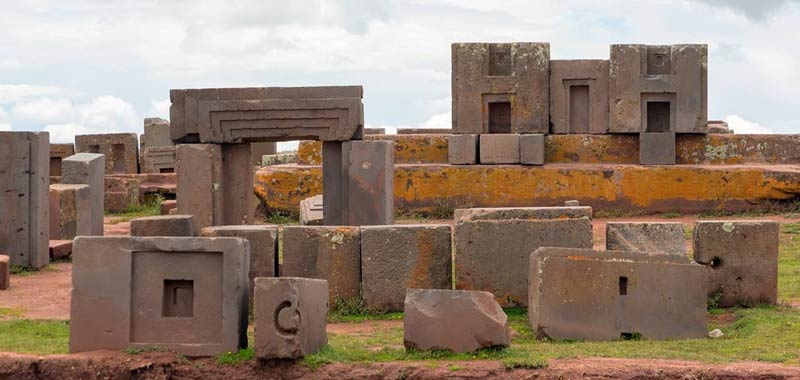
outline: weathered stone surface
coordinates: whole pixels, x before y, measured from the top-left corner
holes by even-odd
[[[252,204],[254,198],[253,191],[253,167],[251,163],[251,144],[223,144],[221,149],[222,157],[222,203],[222,217],[221,221],[215,221],[214,225],[243,225],[252,224],[254,219],[254,208]]]
[[[528,165],[543,165],[545,162],[545,136],[542,134],[525,134],[519,136],[520,163]]]
[[[707,133],[712,134],[730,134],[735,131],[730,130],[728,123],[724,121],[716,120],[709,120],[707,124]]]
[[[275,155],[277,152],[277,142],[258,142],[256,143],[251,143],[251,151],[252,161],[254,166],[261,166],[262,162],[263,156],[268,155]]]
[[[640,157],[640,164],[645,165],[674,165],[676,162],[675,137],[675,133],[642,133],[639,135],[640,145],[639,149]]]
[[[171,137],[173,141],[184,143],[235,143],[281,141],[309,139],[328,141],[343,141],[362,138],[363,129],[362,86],[332,86],[328,87],[307,87],[235,88],[172,90],[170,96],[172,104],[170,109]]]
[[[170,214],[170,210],[177,209],[177,201],[175,200],[165,200],[160,203],[160,215],[168,215]]]
[[[609,130],[616,133],[633,132],[659,132],[706,133],[707,120],[707,45],[611,45],[609,84],[609,101],[610,105]]]
[[[323,221],[323,211],[324,207],[322,195],[318,195],[304,199],[300,203],[300,214],[299,219],[301,225],[322,225]]]
[[[298,163],[298,153],[279,153],[277,154],[270,154],[262,156],[260,165],[262,166],[283,165],[281,164]]]
[[[50,176],[61,176],[62,170],[62,160],[67,157],[75,154],[74,144],[71,143],[59,144],[50,143]]]
[[[673,222],[658,223],[654,222],[607,222],[606,227],[606,250],[646,252],[653,254],[670,254],[683,256],[687,255],[686,239],[682,222]]]
[[[316,352],[327,344],[326,321],[328,306],[328,281],[315,279],[288,277],[280,278],[268,278],[260,277],[255,279],[254,324],[254,343],[256,356],[260,359],[296,359]]]
[[[344,171],[347,175],[348,186],[346,190],[345,217],[346,225],[358,226],[365,225],[390,225],[394,223],[394,147],[391,141],[348,141],[343,144]]]
[[[169,121],[159,118],[144,118],[144,137],[142,142],[145,148],[173,146],[174,145],[170,137],[170,126]]]
[[[223,204],[222,185],[222,150],[220,145],[210,144],[182,144],[177,146],[177,157],[176,170],[178,175],[177,182],[177,212],[181,214],[194,214],[198,228],[222,224],[222,210]]]
[[[706,296],[707,273],[703,267],[689,262],[688,257],[675,255],[652,255],[640,252],[598,251],[588,249],[548,248],[537,249],[530,257],[528,315],[531,328],[539,338],[601,340],[633,339],[639,337],[646,339],[673,339],[704,338],[706,334],[707,303]]]
[[[427,135],[432,134],[449,134],[453,133],[453,129],[449,128],[397,128],[397,135],[419,134],[423,134]]]
[[[253,296],[253,282],[256,277],[273,277],[277,276],[278,255],[278,227],[275,225],[237,225],[233,226],[219,226],[202,228],[199,236],[208,237],[236,237],[248,240],[250,244],[250,268],[249,272],[250,290],[250,295]]]
[[[583,134],[592,133],[600,134],[608,132],[609,92],[609,60],[550,60],[550,120],[552,133],[564,133]]]
[[[104,196],[104,206],[106,211],[114,213],[120,213],[132,208],[135,208],[141,205],[141,196],[142,194],[140,186],[141,180],[135,175],[125,175],[121,176],[111,175],[106,175],[104,178],[105,189]]]
[[[365,226],[361,228],[361,257],[362,289],[364,304],[369,309],[382,312],[391,311],[403,311],[406,288],[443,289],[451,289],[451,243],[452,237],[450,225],[425,225]]]
[[[593,214],[591,207],[585,206],[566,206],[562,207],[518,207],[496,208],[480,208],[458,209],[454,210],[454,221],[495,220],[522,219],[568,219],[585,217],[591,219]]]
[[[478,135],[474,134],[460,134],[458,135],[451,135],[447,136],[448,146],[448,162],[452,165],[472,165],[477,163],[478,153]]]
[[[430,350],[450,350],[457,353],[463,353],[494,346],[509,346],[511,342],[511,333],[506,315],[491,293],[479,291],[416,289],[408,289],[405,298],[404,329],[404,344],[407,349]]]
[[[526,281],[528,274],[528,261],[531,252],[540,247],[592,248],[592,229],[591,220],[585,218],[540,220],[494,220],[458,221],[455,226],[455,241],[456,289],[491,291],[496,297],[502,306],[526,306],[528,301]]]
[[[136,133],[114,133],[111,134],[75,135],[76,152],[81,153],[97,153],[105,155],[105,174],[135,174],[139,172],[138,167],[139,145]]]
[[[323,212],[323,224],[333,226],[347,224],[347,204],[349,200],[347,197],[349,184],[347,170],[348,165],[347,162],[349,155],[345,150],[346,146],[343,142],[333,141],[327,141],[322,143],[322,153],[323,161],[322,174],[321,178],[324,185],[321,192],[323,196],[323,202],[325,206]]]
[[[481,164],[520,164],[520,135],[516,134],[484,134],[480,136],[479,158]]]
[[[72,252],[73,244],[73,240],[50,240],[49,245],[50,257],[51,261],[65,259],[71,256]]]
[[[6,255],[0,255],[0,290],[5,290],[9,288],[10,284],[10,257]]]
[[[564,202],[564,206],[567,207],[578,207],[580,206],[580,202],[577,200],[568,200]]]
[[[72,156],[65,158],[62,163],[63,168],[62,183],[67,184],[84,184],[89,186],[90,190],[91,214],[91,235],[96,236],[103,236],[103,219],[105,207],[105,187],[104,178],[105,158],[103,154],[91,153],[79,153]]]
[[[364,135],[381,135],[386,134],[386,132],[385,128],[364,128]]]
[[[78,237],[74,243],[70,321],[70,353],[103,349],[119,350],[129,347],[159,346],[189,356],[210,356],[231,352],[247,346],[249,244],[245,239],[228,238],[143,237]]]
[[[365,135],[364,140],[382,140],[393,141],[395,144],[395,164],[403,164],[448,163],[448,143],[449,133],[447,134],[426,134],[372,135]],[[318,165],[322,163],[322,147],[323,143],[319,141],[301,141],[298,147],[298,159],[297,163],[301,165]]]
[[[171,173],[175,172],[176,160],[176,146],[160,146],[156,147],[145,147],[142,154],[142,173]]]
[[[56,240],[69,240],[73,239],[77,236],[92,236],[91,194],[89,185],[53,184],[50,188],[49,196],[50,238]]]
[[[708,266],[709,278],[708,296],[717,299],[718,306],[725,307],[740,305],[749,306],[759,304],[777,304],[778,255],[779,245],[779,223],[774,221],[738,221],[699,221],[694,228],[694,260],[699,263]]]
[[[47,264],[49,260],[49,185],[50,181],[49,170],[49,134],[45,132],[0,132],[0,252],[9,256],[11,265],[39,268]]]
[[[360,235],[360,227],[322,226],[287,226],[282,229],[281,237],[283,252],[283,259],[279,272],[281,277],[298,277],[322,279],[328,281],[331,301],[348,300],[359,296],[361,276]]]
[[[131,236],[151,236],[184,237],[192,237],[198,235],[198,230],[193,215],[163,215],[159,216],[143,217],[130,220]]]
[[[453,132],[459,134],[506,133],[546,133],[549,129],[549,76],[550,46],[546,43],[519,42],[521,43],[452,43],[452,118]]]

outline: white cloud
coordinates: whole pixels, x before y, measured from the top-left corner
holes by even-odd
[[[16,121],[25,124],[34,124],[38,125],[62,122],[65,120],[74,120],[76,111],[72,103],[69,99],[61,99],[39,98],[40,99],[28,100],[15,103],[11,109],[11,117]]]
[[[68,90],[58,86],[46,86],[22,84],[0,84],[0,104],[7,104],[28,101],[36,98],[49,97],[54,97],[73,96],[79,93],[74,91]]]
[[[73,123],[67,123],[65,124],[49,124],[44,127],[44,131],[50,132],[50,143],[70,143],[74,142],[74,135],[96,133],[81,125]]]
[[[447,112],[439,114],[433,116],[421,124],[418,128],[439,128],[448,129],[452,127],[452,116],[451,112]]]
[[[169,98],[163,100],[157,101],[151,101],[151,107],[149,112],[146,117],[158,117],[164,119],[169,120],[170,114],[170,110],[171,102]]]
[[[50,138],[52,142],[60,142],[64,143],[73,142],[75,134],[86,134],[132,132],[141,133],[143,128],[142,121],[131,105],[121,99],[111,96],[101,96],[87,103],[73,106],[60,112],[49,115],[43,129],[51,134]],[[48,102],[33,101],[33,104],[45,104]],[[62,116],[60,118],[54,115]]]
[[[725,118],[725,122],[727,122],[730,129],[731,129],[737,134],[771,134],[775,132],[755,122],[749,121],[739,116],[735,115],[730,115]]]

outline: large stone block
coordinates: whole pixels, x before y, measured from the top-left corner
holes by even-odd
[[[49,263],[49,186],[50,182],[49,171],[49,134],[45,132],[0,132],[0,252],[9,256],[11,265],[39,268]]]
[[[346,225],[358,226],[363,225],[390,225],[394,223],[394,144],[389,141],[348,141],[343,144],[343,151],[346,157],[344,167],[348,181],[345,206]]]
[[[222,149],[220,145],[212,144],[183,144],[177,146],[177,160],[176,165],[177,177],[177,209],[179,214],[194,214],[198,228],[222,224],[223,190],[221,185],[223,181],[222,174]]]
[[[281,237],[283,252],[283,259],[279,272],[281,277],[296,277],[313,278],[327,280],[330,288],[330,299],[333,303],[339,300],[348,300],[359,296],[361,279],[360,228],[356,227],[326,226],[287,226],[282,229]]]
[[[305,87],[233,88],[170,90],[170,100],[171,140],[183,143],[231,143],[284,141],[308,139],[327,141],[343,141],[362,138],[363,129],[362,86],[333,86],[329,87]]]
[[[10,284],[10,257],[6,255],[0,255],[0,290],[5,290],[9,288]]]
[[[740,305],[749,306],[759,304],[777,304],[777,288],[779,241],[779,223],[774,221],[738,221],[699,221],[694,228],[694,260],[708,267],[709,277],[708,296],[716,298],[719,306],[726,307]]]
[[[247,346],[249,245],[245,239],[230,238],[139,237],[78,237],[74,243],[70,321],[70,353],[103,349],[119,350],[129,347],[159,346],[189,356],[211,356],[233,351]]]
[[[260,166],[265,166],[280,165],[294,163],[298,163],[298,154],[295,152],[289,152],[291,153],[286,153],[270,154],[261,156]]]
[[[639,136],[639,151],[640,157],[639,162],[643,165],[674,165],[676,162],[675,137],[675,133],[641,133]]]
[[[144,137],[142,143],[145,148],[162,147],[172,146],[174,145],[170,137],[170,126],[169,121],[159,118],[144,118]]]
[[[299,219],[301,225],[321,225],[323,222],[323,215],[324,207],[322,194],[304,199],[300,203],[300,214]]]
[[[561,339],[602,340],[633,339],[640,337],[646,339],[673,339],[702,338],[706,336],[707,301],[706,296],[707,273],[704,267],[691,263],[685,256],[671,255],[652,255],[640,252],[598,251],[587,249],[553,248],[540,248],[531,254],[529,272],[529,290],[528,315],[531,328],[539,338]]]
[[[235,225],[231,226],[219,226],[202,228],[199,236],[208,237],[236,237],[248,240],[250,244],[250,268],[249,272],[250,288],[250,295],[253,296],[253,282],[256,277],[273,277],[277,276],[278,253],[278,227],[274,225]]]
[[[459,134],[508,133],[546,133],[549,129],[549,74],[550,48],[548,43],[519,42],[521,43],[452,43],[452,118],[453,132]]]
[[[54,240],[69,240],[73,239],[77,236],[92,236],[91,192],[89,185],[55,184],[51,184],[49,195],[50,238]]]
[[[172,209],[173,210],[177,211],[177,201],[175,200],[165,200],[160,203],[160,215],[170,215]]]
[[[609,131],[617,133],[654,132],[705,133],[707,122],[707,45],[611,45],[609,80]]]
[[[62,170],[62,160],[65,158],[75,154],[74,144],[70,143],[62,144],[58,144],[50,143],[50,176],[61,176]]]
[[[686,237],[683,227],[683,223],[675,222],[662,223],[652,222],[607,222],[606,227],[606,249],[614,251],[624,251],[647,252],[654,254],[669,254],[687,256]]]
[[[280,278],[266,278],[260,277],[255,279],[254,324],[254,343],[256,356],[260,359],[296,359],[316,352],[327,344],[326,321],[328,306],[328,281],[315,279],[288,277]]]
[[[568,219],[585,217],[591,219],[593,215],[593,211],[591,207],[587,206],[562,206],[558,207],[514,207],[492,208],[480,208],[458,209],[454,210],[454,218],[456,222],[463,221],[492,220],[531,219]]]
[[[65,259],[71,256],[73,247],[73,240],[50,240],[49,243],[50,258],[52,262],[53,261]]]
[[[484,134],[480,136],[479,158],[481,164],[520,164],[520,135],[516,134]]]
[[[550,60],[550,120],[552,133],[595,134],[601,134],[608,132],[609,94],[609,60]]]
[[[254,208],[252,204],[254,198],[253,179],[253,167],[251,161],[251,144],[223,144],[221,149],[222,157],[222,220],[213,225],[243,225],[252,224],[254,220]]]
[[[365,226],[361,228],[361,252],[362,290],[365,307],[377,311],[403,311],[406,288],[439,289],[451,289],[451,242],[452,238],[450,225],[396,225],[392,226]]]
[[[592,248],[592,229],[591,220],[585,218],[541,220],[492,220],[460,221],[455,224],[455,241],[456,289],[491,291],[503,306],[526,306],[528,301],[526,284],[528,263],[530,253],[540,247]]]
[[[327,141],[322,143],[322,155],[323,159],[322,166],[322,186],[323,203],[325,206],[323,210],[323,225],[343,225],[347,224],[347,190],[349,185],[346,161],[348,157],[344,150],[345,146],[343,142],[333,141]]]
[[[498,346],[509,346],[511,342],[511,332],[506,315],[491,293],[479,291],[415,289],[408,289],[405,298],[404,329],[404,344],[407,349],[430,350],[450,350],[457,353],[471,352],[483,348]]]
[[[97,153],[105,155],[105,174],[135,174],[139,172],[138,167],[139,145],[136,133],[114,133],[111,134],[75,135],[76,152],[81,153]]]
[[[520,161],[522,164],[531,165],[543,165],[545,162],[545,134],[525,134],[519,136]]]
[[[251,144],[251,151],[252,161],[254,166],[261,166],[263,156],[268,155],[275,155],[277,152],[277,142],[258,142]]]
[[[83,184],[88,185],[90,189],[91,215],[91,235],[96,236],[103,236],[103,221],[105,206],[105,186],[104,179],[105,157],[103,154],[91,153],[78,153],[63,160],[62,164],[63,170],[62,183],[67,184]]]
[[[156,147],[147,147],[143,149],[142,156],[142,173],[171,173],[175,172],[176,160],[176,146],[158,146]]]
[[[149,236],[180,237],[192,237],[198,235],[198,230],[193,215],[162,215],[160,216],[143,217],[130,220],[130,226],[131,236],[138,236],[142,237]]]
[[[460,134],[458,135],[450,135],[447,137],[448,145],[448,162],[452,165],[471,165],[477,163],[478,153],[478,135],[474,134]]]

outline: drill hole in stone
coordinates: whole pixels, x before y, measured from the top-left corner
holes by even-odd
[[[167,317],[193,317],[193,301],[194,297],[193,284],[193,280],[178,280],[164,279],[164,286],[162,316]]]
[[[627,295],[628,291],[628,278],[624,276],[620,276],[619,279],[618,283],[619,287],[619,295]]]
[[[718,257],[713,257],[709,264],[709,265],[711,268],[716,269],[720,268],[722,265],[722,259]]]

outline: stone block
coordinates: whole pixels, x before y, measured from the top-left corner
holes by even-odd
[[[229,238],[144,237],[78,237],[74,242],[70,320],[70,352],[101,350],[120,350],[129,347],[145,347],[156,346],[188,356],[213,356],[247,347],[249,244],[245,239]]]
[[[675,137],[675,133],[641,133],[639,136],[639,142],[640,164],[645,165],[674,165],[676,162]]]
[[[105,206],[105,187],[104,178],[105,158],[103,154],[91,153],[78,153],[63,160],[62,165],[63,173],[61,182],[64,184],[81,184],[88,185],[90,189],[91,215],[91,235],[96,236],[103,236],[103,221]]]
[[[287,164],[294,163],[298,163],[298,157],[297,153],[291,152],[293,153],[281,153],[275,154],[263,155],[261,159],[261,166],[267,166]]]
[[[708,296],[717,299],[718,306],[727,307],[740,305],[777,304],[777,292],[779,237],[780,224],[772,220],[748,221],[737,220],[735,221],[699,221],[694,228],[694,260],[708,267],[709,277]]]
[[[349,300],[359,296],[361,278],[360,227],[324,226],[287,226],[282,229],[281,237],[283,253],[283,259],[279,272],[281,277],[298,277],[322,279],[328,281],[331,301],[344,300]]]
[[[451,243],[452,237],[450,225],[396,225],[392,226],[365,226],[361,228],[361,259],[362,289],[364,304],[368,309],[381,312],[394,311],[402,311],[407,288],[434,289],[451,289]]]
[[[175,146],[170,138],[170,126],[169,121],[159,118],[144,118],[144,137],[142,141],[144,148],[162,147]]]
[[[9,288],[10,284],[10,257],[6,255],[0,255],[0,290],[5,290]]]
[[[609,94],[609,60],[550,60],[550,101],[549,99],[551,132],[565,134],[600,134],[608,132]]]
[[[72,252],[73,244],[73,240],[50,240],[49,243],[50,260],[53,261],[65,259],[71,256]]]
[[[493,208],[480,208],[458,209],[454,210],[454,218],[455,222],[464,221],[491,220],[532,219],[555,219],[592,218],[593,214],[592,208],[588,206],[566,206],[562,207],[515,207]]]
[[[158,146],[156,147],[147,147],[143,149],[142,156],[142,173],[174,173],[176,164],[176,146]]]
[[[223,203],[222,210],[222,220],[213,225],[243,225],[252,224],[254,220],[254,208],[252,204],[254,198],[253,169],[250,144],[222,144],[222,199]]]
[[[372,135],[382,135],[386,134],[386,132],[385,128],[364,128],[364,134],[367,135],[367,134]]]
[[[61,176],[62,170],[62,160],[65,158],[75,154],[74,144],[70,143],[62,144],[58,144],[50,143],[50,176]]]
[[[592,225],[588,217],[569,219],[527,220],[516,219],[510,220],[492,220],[460,221],[456,223],[454,236],[456,285],[456,289],[479,290],[493,292],[502,306],[527,306],[528,297],[527,292],[528,261],[531,252],[540,247],[592,248]]]
[[[144,237],[149,236],[153,237],[157,236],[174,237],[191,237],[199,235],[193,215],[163,215],[161,216],[156,216],[136,218],[131,220],[130,225],[131,236],[137,236]]]
[[[91,194],[89,185],[58,184],[54,184],[50,186],[49,198],[50,218],[50,238],[56,240],[69,240],[73,239],[77,236],[92,236]]]
[[[429,135],[434,134],[438,135],[443,134],[449,134],[453,133],[453,129],[449,128],[397,128],[396,134],[400,135],[417,134],[422,134]]]
[[[577,200],[568,200],[564,202],[564,206],[569,207],[576,207],[580,206],[580,202]]]
[[[484,134],[480,136],[479,158],[481,164],[520,164],[520,136],[517,134]]]
[[[344,151],[345,147],[344,142],[332,141],[327,141],[322,143],[322,184],[323,202],[325,206],[323,212],[323,224],[331,226],[347,224],[347,189],[349,185],[346,160],[348,159],[348,154]]]
[[[686,236],[684,232],[683,223],[675,222],[662,223],[652,222],[607,222],[606,227],[606,249],[613,251],[623,251],[646,252],[653,254],[669,254],[687,256]]]
[[[323,221],[323,212],[324,208],[322,195],[318,195],[304,199],[300,203],[300,214],[299,219],[301,225],[322,225]]]
[[[177,209],[179,214],[194,214],[198,228],[216,225],[221,225],[223,200],[222,195],[222,149],[220,145],[210,144],[183,144],[177,146],[177,160],[176,165],[177,177]]]
[[[598,251],[579,249],[544,247],[531,254],[529,272],[529,290],[528,315],[531,328],[539,337],[560,340],[589,340],[648,339],[675,339],[704,338],[706,334],[707,303],[706,294],[707,274],[705,268],[690,262],[686,256],[658,254],[654,255],[642,252]]]
[[[277,152],[277,142],[257,142],[255,143],[251,143],[251,151],[252,161],[254,166],[261,166],[263,156],[268,155],[275,155]]]
[[[452,165],[472,165],[477,163],[478,153],[478,135],[474,134],[459,134],[457,135],[450,135],[447,137],[448,145],[448,162]]]
[[[81,153],[92,153],[105,155],[105,174],[135,174],[139,172],[138,167],[139,145],[136,133],[114,133],[111,134],[75,135],[76,152]]]
[[[616,133],[657,132],[705,133],[707,122],[707,45],[611,45],[609,80],[609,131]]]
[[[545,162],[545,135],[541,134],[525,134],[519,136],[520,162],[527,165],[543,165]]]
[[[326,141],[343,141],[361,138],[363,133],[363,90],[361,86],[332,86],[324,87],[219,88],[215,89],[186,89],[170,90],[170,100],[171,140],[182,143],[233,143],[287,141],[307,139]]]
[[[38,268],[49,263],[49,186],[50,182],[49,169],[49,134],[45,132],[0,132],[0,252],[9,256],[11,265]]]
[[[236,225],[234,226],[219,226],[203,228],[199,235],[203,237],[236,237],[248,240],[250,244],[250,269],[249,271],[250,295],[253,296],[253,282],[256,277],[273,277],[277,276],[278,253],[278,227],[275,225]]]
[[[405,298],[404,329],[404,344],[406,349],[429,350],[448,350],[458,353],[472,352],[482,348],[501,346],[508,347],[511,343],[511,333],[507,316],[490,292],[459,290],[408,289]]]
[[[254,343],[256,356],[260,359],[297,359],[316,352],[327,344],[326,319],[329,305],[327,281],[315,279],[290,277],[278,278],[268,278],[260,277],[255,279],[254,324]]]
[[[394,223],[394,143],[390,141],[365,141],[350,141],[343,143],[343,152],[346,152],[344,168],[348,181],[345,213],[346,217],[346,225],[358,226],[363,225],[390,225]]]
[[[548,43],[518,42],[520,43],[452,43],[452,118],[453,132],[457,134],[512,133],[547,133],[549,129],[549,74],[550,48]]]
[[[160,215],[170,215],[170,210],[177,209],[177,201],[175,200],[165,200],[160,203]]]

